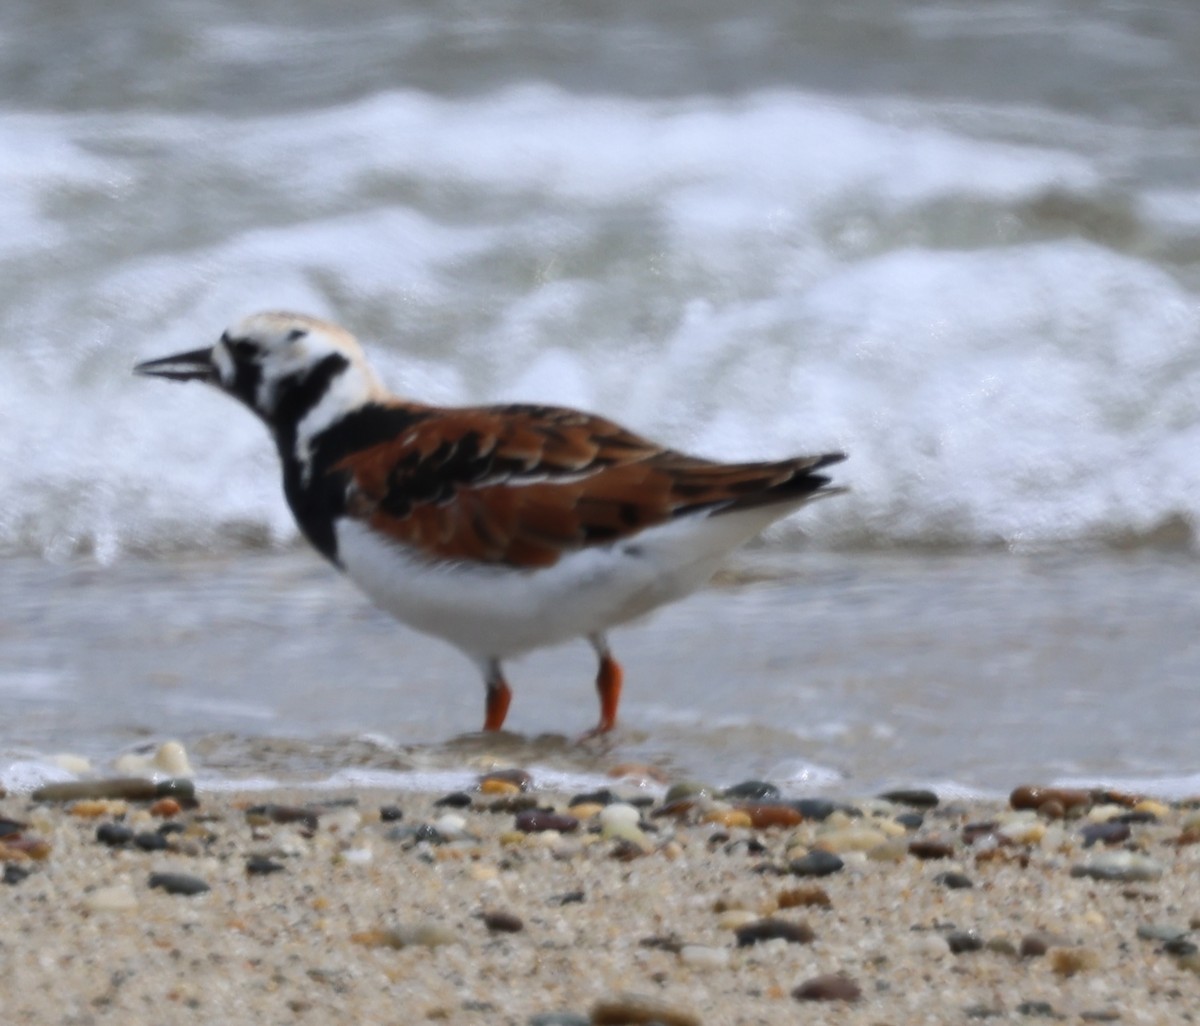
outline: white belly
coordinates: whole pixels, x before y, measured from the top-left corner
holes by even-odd
[[[384,610],[415,629],[445,639],[475,659],[504,658],[604,630],[638,617],[703,585],[717,569],[726,553],[790,510],[775,508],[713,518],[687,518],[642,532],[627,543],[583,549],[563,556],[553,567],[524,570],[464,563],[430,562],[413,554],[410,549],[370,530],[364,523],[345,518],[336,522],[338,555],[349,576]]]

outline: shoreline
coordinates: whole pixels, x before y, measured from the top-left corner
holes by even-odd
[[[1009,802],[949,799],[922,792],[853,801],[787,800],[763,791],[721,798],[675,788],[656,798],[627,777],[583,803],[508,771],[481,778],[470,791],[420,794],[368,789],[199,792],[191,809],[185,792],[162,788],[141,798],[86,798],[47,802],[12,793],[0,799],[0,818],[17,824],[0,843],[7,881],[0,965],[9,983],[5,1018],[14,1023],[71,1022],[153,1014],[158,1021],[373,1021],[552,1024],[600,1022],[759,1023],[798,1021],[867,1024],[1056,1016],[1065,1021],[1181,1022],[1200,998],[1200,963],[1192,937],[1199,931],[1200,804],[1059,788],[1011,795]],[[804,986],[821,1000],[794,996]]]

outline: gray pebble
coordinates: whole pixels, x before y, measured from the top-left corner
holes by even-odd
[[[149,879],[150,888],[160,888],[169,894],[190,896],[200,894],[210,890],[209,884],[197,877],[180,873],[151,873]]]
[[[839,871],[844,867],[844,862],[839,856],[816,848],[800,858],[794,859],[789,863],[789,871],[794,875],[804,877],[819,877],[826,876]]]
[[[1128,882],[1153,881],[1160,878],[1164,870],[1162,864],[1147,856],[1132,852],[1122,851],[1106,852],[1091,855],[1084,863],[1073,866],[1070,872],[1072,877],[1086,877],[1094,879]]]

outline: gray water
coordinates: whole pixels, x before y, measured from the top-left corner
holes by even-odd
[[[180,735],[209,774],[322,777],[351,765],[388,772],[461,767],[485,756],[478,683],[462,658],[391,624],[297,545],[271,450],[257,422],[210,392],[132,378],[134,361],[210,342],[232,320],[255,309],[289,307],[339,320],[361,336],[385,381],[428,402],[542,401],[590,407],[675,446],[730,460],[846,448],[837,479],[853,490],[781,524],[748,559],[753,580],[715,587],[617,638],[630,677],[622,731],[606,751],[566,743],[594,717],[585,646],[537,655],[513,669],[516,697],[504,756],[587,774],[630,756],[715,779],[769,774],[809,788],[925,779],[993,789],[1027,777],[1135,778],[1186,791],[1196,773],[1195,525],[1200,513],[1200,14],[1194,3],[1085,2],[600,3],[552,8],[515,4],[113,2],[91,9],[18,0],[0,8],[0,690],[0,758],[41,766],[60,749],[106,761],[125,746]]]

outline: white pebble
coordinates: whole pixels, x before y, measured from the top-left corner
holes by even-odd
[[[97,888],[84,896],[84,904],[87,909],[94,912],[107,911],[128,911],[136,909],[138,905],[138,899],[131,886],[125,883]]]
[[[76,776],[86,776],[92,772],[92,765],[88,759],[71,753],[60,753],[51,757],[50,762],[57,767]]]
[[[153,769],[172,777],[182,777],[189,778],[195,775],[190,765],[186,751],[182,743],[176,740],[169,740],[158,747],[153,758]]]
[[[640,811],[632,805],[622,802],[615,802],[604,807],[598,814],[598,820],[603,827],[615,827],[619,825],[631,825],[636,827],[640,821]]]

